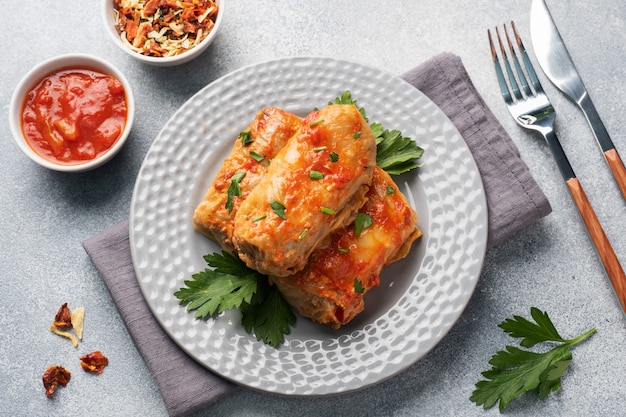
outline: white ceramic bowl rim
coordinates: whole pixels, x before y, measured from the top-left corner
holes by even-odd
[[[134,98],[130,84],[126,78],[116,67],[104,60],[95,56],[87,54],[66,54],[47,59],[33,67],[22,79],[15,88],[10,102],[9,119],[11,131],[18,146],[28,157],[40,165],[53,170],[67,172],[76,172],[90,170],[103,164],[115,156],[124,144],[131,130],[134,118],[135,107]],[[127,105],[127,115],[125,128],[121,136],[111,148],[95,159],[82,163],[69,165],[57,164],[44,158],[38,154],[29,146],[24,137],[21,124],[21,116],[24,99],[29,90],[35,86],[43,77],[55,71],[65,68],[69,68],[75,66],[90,67],[104,72],[117,78],[122,84],[125,90]]]
[[[224,0],[214,0],[219,9],[215,20],[215,24],[213,28],[206,38],[195,47],[178,55],[167,57],[158,57],[143,55],[132,50],[123,44],[114,26],[113,13],[113,0],[102,0],[102,18],[106,31],[117,46],[131,56],[141,61],[152,65],[163,66],[171,66],[185,63],[193,59],[202,53],[209,45],[215,37],[221,24],[224,12]]]

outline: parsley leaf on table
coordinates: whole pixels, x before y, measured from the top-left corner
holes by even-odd
[[[541,342],[556,342],[561,344],[544,353],[537,353],[510,346],[492,356],[489,362],[493,367],[481,374],[487,379],[476,382],[476,390],[472,393],[470,400],[486,409],[492,407],[498,400],[500,413],[505,409],[511,400],[528,391],[537,390],[539,395],[542,400],[551,392],[558,390],[561,385],[561,377],[572,360],[571,347],[583,341],[596,331],[595,327],[579,336],[572,339],[565,339],[560,336],[546,312],[542,312],[537,308],[531,307],[531,315],[535,322],[529,320],[519,316],[515,316],[502,322],[499,327],[511,336],[517,338],[522,338],[520,345],[524,347],[531,347]]]
[[[246,332],[255,335],[257,339],[275,347],[284,341],[284,336],[290,333],[290,327],[295,324],[296,318],[291,309],[275,286],[270,286],[267,277],[247,267],[242,261],[226,252],[205,255],[204,259],[212,269],[207,268],[203,271],[192,275],[193,280],[184,281],[186,287],[181,288],[173,295],[180,300],[180,305],[187,305],[187,311],[196,310],[195,317],[201,319],[215,317],[220,313],[234,308],[240,310],[242,314],[242,324]]]

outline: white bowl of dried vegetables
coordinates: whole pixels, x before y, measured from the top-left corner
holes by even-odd
[[[135,58],[152,65],[171,66],[186,63],[200,55],[214,41],[223,16],[223,0],[103,0],[102,10],[105,27],[114,42],[123,50]]]

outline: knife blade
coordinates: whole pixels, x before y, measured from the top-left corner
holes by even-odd
[[[617,183],[624,199],[626,199],[626,169],[588,93],[555,24],[548,8],[544,0],[533,0],[531,5],[530,22],[531,39],[537,60],[549,80],[582,110],[590,126],[594,136]]]

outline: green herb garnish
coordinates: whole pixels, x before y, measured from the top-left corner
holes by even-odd
[[[253,151],[250,151],[249,153],[250,155],[255,161],[260,162],[264,159],[265,159],[265,156],[259,154]]]
[[[290,328],[296,323],[296,318],[290,307],[275,286],[270,285],[267,277],[247,267],[241,260],[225,252],[203,256],[205,260],[212,269],[207,268],[203,271],[192,275],[193,279],[184,282],[186,287],[181,288],[173,295],[180,300],[180,305],[186,305],[188,311],[196,310],[195,317],[199,319],[214,318],[220,313],[234,308],[240,310],[242,323],[245,331],[256,336],[258,340],[275,347],[284,342],[284,336],[290,333]]]
[[[241,140],[242,145],[247,145],[253,142],[254,140],[252,136],[251,135],[250,130],[249,128],[239,133],[239,137]]]
[[[335,213],[335,211],[333,209],[325,207],[321,207],[321,212],[328,215],[334,215]]]
[[[263,215],[256,217],[251,220],[254,223],[262,220],[266,218],[268,216],[264,215]]]
[[[386,195],[391,195],[396,193],[396,191],[391,185],[387,185],[386,191]]]
[[[284,220],[286,220],[286,216],[285,212],[286,208],[283,204],[275,200],[270,200],[270,205],[275,214],[277,215]]]
[[[359,238],[363,229],[371,226],[373,222],[372,217],[364,213],[357,213],[354,223],[355,227],[355,235],[358,239]]]
[[[314,170],[310,170],[310,174],[309,176],[311,180],[320,180],[324,178],[324,177],[323,173]]]
[[[317,152],[323,151],[328,149],[327,146],[321,146],[319,147],[313,148],[314,151]]]
[[[354,280],[354,289],[355,293],[364,293],[364,288],[362,282],[356,278]]]
[[[528,348],[542,342],[556,342],[561,344],[544,353],[536,353],[513,346],[509,346],[493,355],[489,362],[493,367],[481,374],[487,379],[476,382],[476,390],[472,393],[470,400],[486,409],[492,407],[498,400],[500,413],[505,409],[511,400],[528,391],[538,390],[539,397],[542,401],[550,392],[558,390],[561,386],[561,377],[573,359],[570,348],[586,339],[596,331],[595,327],[579,336],[572,339],[565,339],[560,336],[547,314],[532,306],[530,313],[535,322],[519,316],[515,316],[502,322],[499,326],[512,337],[521,338],[520,346]]]
[[[415,143],[412,139],[402,136],[401,132],[397,130],[384,130],[377,138],[377,155],[376,157],[377,165],[391,175],[398,175],[418,167],[419,165],[416,160],[420,158],[423,154],[424,150]]]
[[[360,132],[356,132],[351,136],[355,139],[357,139],[361,136],[362,132],[358,131]]]
[[[320,119],[316,121],[309,124],[310,127],[313,127],[318,125],[322,123],[324,123],[324,119]]]
[[[241,190],[239,185],[245,176],[247,172],[243,171],[235,174],[231,177],[231,182],[227,191],[227,200],[225,204],[225,208],[227,209],[229,213],[232,211],[234,205],[233,198],[236,196],[241,198]]]
[[[339,159],[339,155],[335,152],[331,152],[329,156],[330,161],[333,162],[337,162]]]

